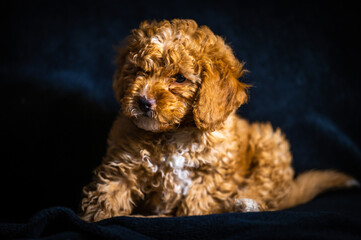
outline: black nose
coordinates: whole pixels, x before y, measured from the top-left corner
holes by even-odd
[[[151,110],[151,106],[152,106],[148,99],[144,97],[140,97],[138,101],[139,108],[144,112],[145,112],[145,113],[150,111]]]

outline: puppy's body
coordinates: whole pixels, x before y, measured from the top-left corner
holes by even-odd
[[[93,182],[84,188],[85,197],[82,201],[82,218],[88,221],[95,221],[115,216],[137,214],[167,216],[195,215],[239,211],[279,210],[305,202],[327,189],[338,187],[350,187],[356,183],[350,176],[333,171],[312,171],[302,174],[294,180],[289,145],[279,129],[274,131],[270,124],[250,124],[234,114],[236,108],[246,100],[245,90],[247,86],[236,80],[243,74],[242,66],[222,39],[216,36],[206,27],[200,27],[192,20],[175,20],[157,23],[143,23],[139,29],[134,31],[129,40],[129,46],[121,51],[118,61],[118,68],[114,78],[114,88],[123,110],[119,115],[111,130],[108,141],[108,150],[102,164],[96,169]]]

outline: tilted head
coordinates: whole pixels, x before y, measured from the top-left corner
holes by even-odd
[[[146,21],[141,23],[139,28],[134,30],[127,40],[127,46],[119,50],[118,64],[114,79],[113,86],[117,100],[121,103],[123,114],[131,119],[138,127],[148,131],[159,132],[172,130],[183,124],[193,125],[205,132],[217,129],[231,113],[247,100],[246,91],[247,85],[236,80],[244,73],[243,66],[235,57],[230,47],[226,45],[221,37],[214,35],[208,27],[204,26],[199,27],[194,20],[187,20],[175,19],[171,21],[151,22]]]

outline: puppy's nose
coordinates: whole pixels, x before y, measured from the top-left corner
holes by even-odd
[[[144,112],[146,113],[150,111],[152,106],[151,102],[146,98],[144,97],[140,97],[138,101],[139,108]]]

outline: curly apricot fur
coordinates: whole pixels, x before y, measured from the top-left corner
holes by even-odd
[[[144,21],[128,38],[125,47],[119,49],[117,65],[113,86],[116,98],[123,107],[109,134],[108,149],[101,165],[95,170],[93,182],[84,188],[84,197],[81,204],[81,217],[88,221],[96,221],[116,216],[139,214],[145,215],[172,216],[197,215],[238,211],[259,211],[284,209],[308,201],[321,192],[333,187],[351,187],[355,181],[347,175],[332,170],[307,172],[294,179],[289,144],[279,129],[274,130],[269,123],[249,123],[235,115],[235,110],[247,100],[246,91],[249,86],[238,81],[244,72],[243,64],[236,59],[231,49],[221,37],[217,36],[206,26],[199,27],[195,21],[175,19],[171,21],[152,22]],[[140,97],[148,98],[152,109],[146,114],[137,106]],[[182,74],[186,80],[180,83],[176,81],[176,74]]]

